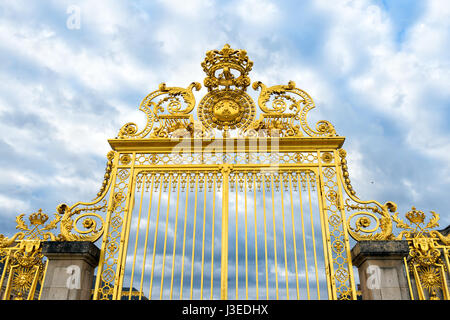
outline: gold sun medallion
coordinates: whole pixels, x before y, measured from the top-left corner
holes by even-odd
[[[241,90],[215,90],[208,93],[200,102],[198,108],[198,116],[204,127],[209,129],[214,128],[221,130],[229,130],[242,128],[248,126],[254,119],[256,114],[254,102],[248,94]]]

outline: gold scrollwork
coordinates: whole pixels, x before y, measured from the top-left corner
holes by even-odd
[[[423,289],[428,291],[428,299],[433,300],[437,300],[441,297],[445,299],[450,299],[449,290],[445,275],[448,271],[448,260],[445,264],[446,257],[441,252],[445,252],[450,244],[450,235],[444,236],[438,231],[433,229],[439,226],[439,215],[433,211],[431,211],[432,216],[425,225],[426,216],[424,212],[413,207],[405,215],[407,222],[399,218],[396,213],[392,218],[396,223],[396,227],[402,230],[395,239],[399,240],[403,239],[408,241],[410,249],[408,263],[408,271],[413,274],[419,297],[422,301],[427,298]]]
[[[159,89],[146,96],[141,103],[139,109],[145,113],[147,117],[147,122],[145,128],[139,132],[136,124],[131,122],[124,125],[119,131],[118,138],[123,139],[144,138],[151,133],[154,123],[160,123],[161,125],[153,130],[152,137],[168,137],[172,133],[183,128],[188,131],[188,127],[192,120],[189,114],[195,107],[195,98],[193,94],[193,89],[200,90],[201,86],[199,82],[192,82],[187,88],[173,87],[167,87],[165,83],[159,84]],[[158,97],[164,95],[164,97],[158,101],[153,101]],[[182,105],[186,105],[184,109]],[[167,112],[167,114],[162,113]]]
[[[32,240],[55,240],[58,238],[49,230],[55,229],[62,216],[57,213],[55,214],[55,218],[46,224],[50,216],[42,212],[42,208],[37,211],[29,215],[29,225],[22,219],[26,214],[21,214],[16,217],[17,229],[22,230],[10,238],[5,237],[4,235],[0,235],[0,248],[4,248],[12,245],[16,241],[27,239]]]
[[[340,159],[343,179],[347,190],[353,197],[357,198],[356,193],[352,187],[349,175],[346,157],[347,156],[347,152],[342,148],[337,151],[340,157]]]
[[[61,204],[57,207],[57,211],[62,215],[61,224],[61,235],[64,240],[69,241],[90,241],[94,242],[103,234],[104,224],[103,217],[95,212],[100,211],[106,211],[107,205],[106,200],[103,200],[103,204],[95,206],[89,206],[80,208],[76,208],[78,204],[69,208],[66,204]],[[84,230],[79,228],[78,226],[80,222]]]
[[[262,129],[271,130],[278,130],[282,136],[302,136],[300,126],[308,136],[335,136],[336,132],[333,126],[328,121],[322,120],[316,124],[316,130],[311,129],[307,122],[306,118],[309,111],[315,107],[313,100],[306,92],[300,89],[296,88],[294,81],[289,81],[288,85],[277,85],[270,87],[266,87],[261,81],[254,82],[252,86],[254,90],[261,89],[260,95],[258,99],[258,104],[263,113],[259,121],[250,128],[254,132]],[[271,100],[271,106],[266,105]],[[295,121],[299,121],[300,124],[295,124]]]
[[[352,213],[347,220],[348,229],[351,236],[357,241],[364,240],[387,240],[393,238],[392,229],[392,221],[390,213],[395,212],[397,208],[396,204],[392,202],[387,202],[383,205],[382,205],[375,201],[360,201],[355,198],[346,199],[344,207],[350,212],[357,210],[357,212]],[[358,203],[350,204],[351,201]],[[355,224],[351,222],[355,220]]]
[[[105,195],[103,194],[107,192],[110,181],[113,166],[113,162],[116,152],[114,151],[109,151],[107,155],[107,163],[103,180],[102,185],[95,199],[93,200],[100,198]]]
[[[1,298],[8,300],[13,299],[17,300],[34,299],[37,284],[42,282],[44,270],[43,256],[41,250],[42,241],[53,240],[51,241],[59,240],[61,236],[56,236],[50,231],[56,228],[61,216],[56,212],[55,218],[48,223],[49,216],[40,209],[28,216],[29,223],[25,222],[24,218],[25,214],[21,214],[16,217],[17,229],[21,230],[10,238],[0,235],[0,263],[3,264],[3,273],[0,282],[0,287],[4,288]]]

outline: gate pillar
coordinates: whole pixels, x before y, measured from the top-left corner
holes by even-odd
[[[94,271],[98,264],[100,251],[94,244],[89,241],[47,241],[43,243],[42,252],[49,259],[41,296],[41,300],[90,300],[93,286]]]
[[[408,242],[404,240],[399,241],[358,241],[351,251],[353,265],[358,268],[362,297],[363,300],[410,300],[408,281],[405,269],[404,258],[408,256],[409,252]]]

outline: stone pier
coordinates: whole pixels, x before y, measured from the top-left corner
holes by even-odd
[[[408,241],[401,241],[359,241],[351,250],[353,265],[358,268],[362,297],[363,300],[410,300],[408,281],[405,269],[404,258],[408,256],[409,252]]]
[[[48,265],[41,296],[41,300],[87,300],[91,299],[91,293],[94,276],[94,271],[98,264],[100,254],[100,250],[92,243],[88,241],[48,241],[43,243],[42,252],[48,259]]]

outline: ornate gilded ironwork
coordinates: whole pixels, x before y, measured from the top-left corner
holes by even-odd
[[[55,213],[55,218],[47,223],[49,217],[40,208],[37,212],[30,214],[28,218],[29,223],[26,223],[23,218],[26,214],[20,214],[16,219],[17,227],[20,231],[10,238],[0,235],[0,264],[2,264],[2,272],[0,280],[1,295],[1,299],[6,300],[14,299],[15,300],[32,300],[36,298],[38,294],[36,290],[38,286],[42,285],[42,281],[44,276],[45,263],[41,251],[41,242],[47,240],[55,240],[59,238],[50,231],[56,228],[61,219],[61,215]]]
[[[398,214],[393,215],[393,220],[396,224],[396,228],[403,229],[395,238],[397,241],[403,239],[408,241],[410,248],[409,258],[406,262],[407,272],[412,273],[414,281],[409,282],[412,297],[414,297],[412,287],[415,286],[419,299],[422,300],[426,299],[435,300],[443,299],[450,300],[448,278],[450,265],[449,262],[450,235],[444,235],[434,228],[439,226],[438,222],[440,218],[437,213],[431,211],[432,216],[425,225],[426,214],[412,206],[412,209],[405,214],[408,223],[398,217]]]
[[[258,105],[263,113],[258,121],[254,122],[247,131],[251,135],[269,135],[291,136],[300,137],[304,135],[300,132],[300,127],[309,136],[335,136],[336,132],[332,124],[324,119],[320,121],[315,125],[317,130],[313,130],[308,124],[307,119],[307,113],[315,107],[313,100],[306,92],[295,87],[295,82],[289,81],[288,85],[278,85],[267,88],[261,81],[254,82],[252,86],[254,90],[261,88],[261,92],[258,101]],[[271,106],[266,105],[271,101]],[[299,124],[296,124],[298,120]]]
[[[253,64],[249,59],[245,50],[238,50],[232,49],[227,43],[222,50],[212,50],[207,52],[205,59],[201,64],[202,67],[207,76],[204,80],[204,85],[208,88],[208,92],[220,87],[227,89],[234,87],[245,91],[250,84],[250,79],[248,75],[252,68]],[[236,71],[240,73],[237,77],[232,71]]]
[[[192,91],[194,89],[198,91],[201,87],[200,83],[192,82],[186,89],[178,87],[167,87],[165,83],[159,84],[159,89],[146,96],[141,103],[139,109],[145,113],[147,117],[147,122],[145,127],[139,132],[136,123],[127,123],[119,130],[118,139],[141,139],[148,136],[156,138],[161,138],[180,137],[188,134],[193,135],[195,127],[191,113],[195,106],[195,98]],[[154,128],[155,124],[160,126]]]
[[[408,223],[398,217],[397,205],[390,201],[383,205],[375,201],[362,201],[358,198],[350,183],[346,159],[346,152],[340,148],[339,153],[341,160],[341,178],[347,197],[343,206],[349,214],[347,225],[350,236],[356,240],[407,240],[410,247],[409,258],[404,260],[408,277],[411,298],[414,299],[415,291],[419,299],[423,300],[428,299],[432,300],[443,299],[449,300],[449,283],[447,279],[449,272],[449,259],[450,235],[444,235],[434,228],[439,226],[439,215],[431,210],[432,216],[425,225],[426,214],[422,211],[418,210],[414,207],[405,214]],[[396,236],[396,230],[401,230]]]
[[[141,103],[139,109],[145,113],[147,122],[144,128],[139,131],[136,123],[127,123],[119,130],[118,139],[164,138],[179,137],[210,137],[215,135],[212,130],[217,129],[223,131],[224,136],[228,135],[228,130],[239,129],[242,136],[286,136],[299,137],[303,136],[301,129],[309,136],[325,137],[337,135],[331,123],[325,120],[319,121],[316,125],[316,131],[307,124],[307,113],[315,107],[311,97],[304,91],[295,87],[295,83],[291,81],[286,85],[278,85],[267,88],[264,84],[258,81],[251,86],[255,90],[262,89],[258,101],[259,108],[263,113],[259,120],[255,120],[256,112],[255,104],[250,96],[245,92],[250,83],[249,73],[254,63],[248,57],[246,51],[231,49],[229,45],[225,45],[223,49],[208,51],[202,65],[207,76],[204,80],[204,84],[208,91],[197,107],[198,121],[194,120],[191,113],[195,106],[195,99],[192,90],[200,90],[201,86],[198,82],[191,83],[186,89],[178,87],[167,87],[165,83],[160,84],[159,89],[146,96]],[[271,107],[267,106],[267,102],[271,102]]]
[[[358,198],[351,184],[348,170],[346,157],[347,153],[344,149],[339,149],[338,152],[340,160],[340,179],[347,197],[342,205],[349,215],[347,222],[348,231],[352,238],[356,240],[384,240],[393,239],[394,235],[392,233],[393,228],[392,219],[390,213],[395,213],[397,209],[397,205],[393,201],[388,201],[383,205],[374,200],[367,201],[363,201]]]
[[[198,107],[198,116],[204,126],[209,129],[215,128],[226,131],[238,128],[244,128],[248,126],[254,118],[256,110],[253,101],[251,97],[243,91],[239,90],[215,90],[208,93],[201,101]]]
[[[163,83],[143,99],[138,109],[146,115],[143,129],[130,122],[121,127],[116,138],[108,140],[113,150],[108,153],[104,178],[96,198],[91,201],[58,205],[53,221],[47,222],[48,216],[39,211],[29,216],[30,225],[25,224],[22,213],[16,220],[19,232],[10,238],[0,235],[0,256],[4,265],[1,283],[7,283],[3,298],[32,298],[44,272],[40,244],[44,240],[101,241],[102,248],[93,297],[97,299],[154,298],[156,283],[160,273],[160,298],[183,298],[184,286],[190,285],[189,298],[198,293],[201,300],[207,288],[205,274],[210,273],[209,297],[226,299],[230,296],[237,299],[244,285],[245,297],[291,297],[294,289],[296,298],[356,299],[357,294],[350,255],[350,240],[382,240],[407,239],[411,245],[411,257],[408,263],[421,298],[448,298],[448,290],[444,284],[447,270],[449,237],[431,229],[437,226],[438,217],[435,213],[425,228],[422,212],[413,209],[406,217],[415,227],[409,226],[399,219],[395,202],[360,201],[350,182],[346,151],[342,148],[345,138],[338,135],[330,122],[321,119],[312,128],[307,121],[308,112],[315,108],[312,98],[291,81],[284,85],[267,86],[258,80],[250,88],[260,92],[257,103],[259,110],[247,90],[251,83],[249,75],[253,65],[245,50],[235,50],[226,45],[220,50],[210,50],[201,64],[206,76],[202,84],[209,90],[197,105],[194,92],[201,89],[201,83],[193,82],[186,88],[170,87]],[[194,264],[201,258],[199,288],[194,288]],[[201,257],[195,251],[197,225],[201,226]],[[176,280],[175,267],[180,267],[179,295],[175,292]],[[214,293],[216,269],[220,269],[219,292]],[[181,235],[182,252],[177,252],[177,229]],[[248,274],[255,267],[254,289]],[[193,232],[192,245],[187,243],[186,232]],[[238,262],[242,251],[246,254],[244,266]],[[236,261],[234,268],[228,268],[231,255]],[[393,235],[395,227],[405,229],[397,236]],[[241,234],[244,223],[244,242],[238,240]],[[254,263],[248,260],[254,248]],[[170,276],[165,271],[166,265],[171,265]],[[59,226],[60,234],[49,232]],[[214,262],[218,250],[221,262]],[[321,280],[326,281],[326,288],[321,288]],[[241,272],[245,273],[245,286],[242,281]],[[295,273],[295,282],[287,275]],[[164,290],[164,284],[170,284],[170,290]],[[233,269],[235,284],[230,282]],[[217,222],[222,230],[214,230]],[[158,250],[163,238],[162,253]],[[138,289],[134,289],[135,281],[139,282]],[[232,221],[235,229],[228,228]]]

